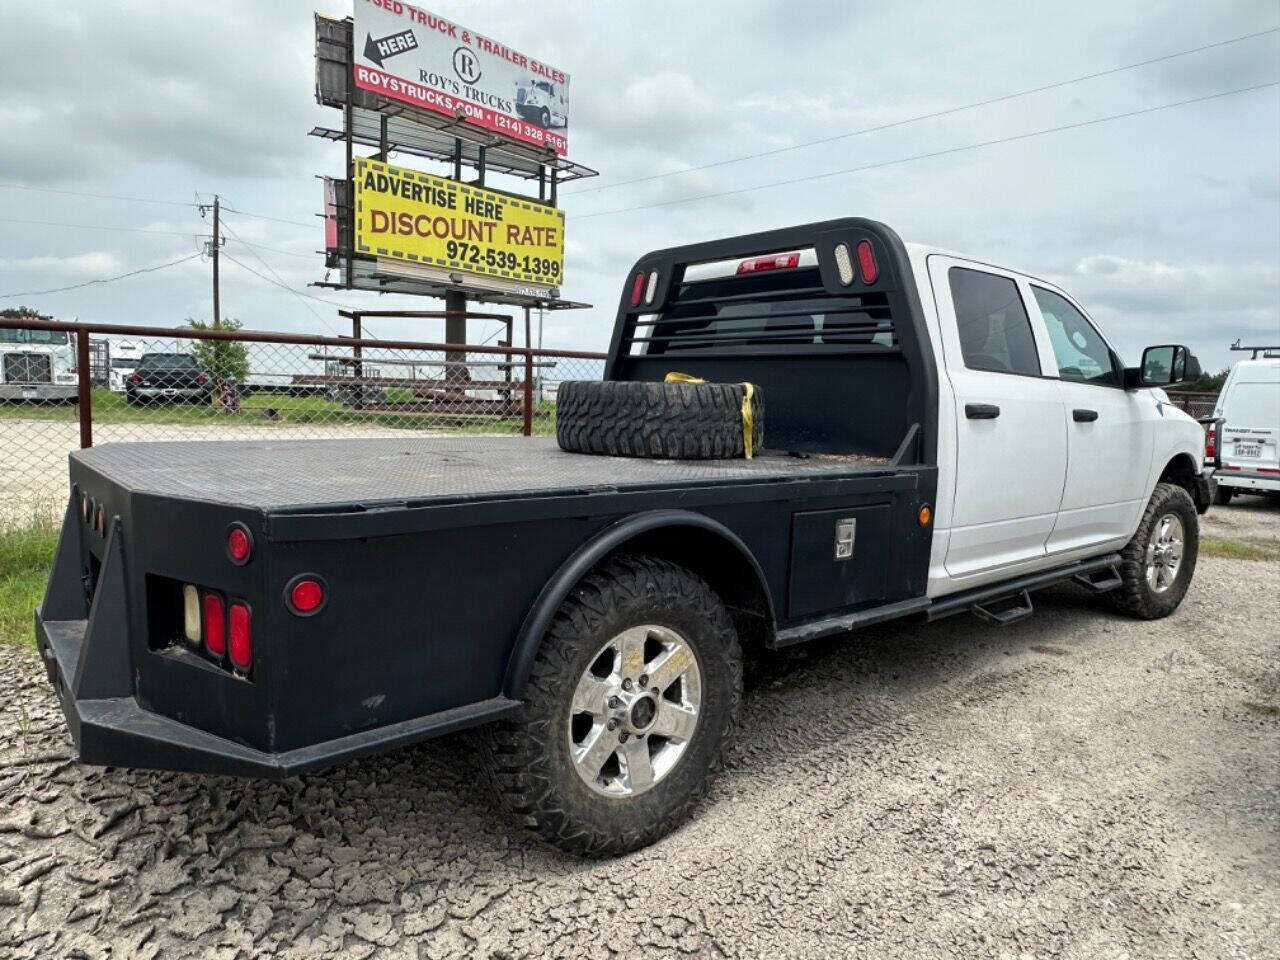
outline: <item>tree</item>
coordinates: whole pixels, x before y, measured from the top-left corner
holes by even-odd
[[[241,342],[226,340],[194,340],[192,352],[199,367],[217,383],[233,379],[243,386],[248,377],[249,365],[247,346]],[[240,321],[228,318],[216,323],[208,323],[188,318],[186,322],[190,328],[203,331],[233,331],[241,329],[242,325]]]
[[[0,310],[0,318],[9,318],[14,319],[29,318],[48,320],[53,318],[42,314],[34,308],[23,306],[19,306],[15,308],[7,308]]]
[[[1219,393],[1229,373],[1227,368],[1216,374],[1202,373],[1200,377],[1193,381],[1184,385],[1180,385],[1180,389],[1192,392]]]

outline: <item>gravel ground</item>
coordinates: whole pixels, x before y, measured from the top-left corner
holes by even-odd
[[[281,784],[82,768],[71,761],[64,725],[32,650],[0,649],[0,955],[8,957],[617,957],[1073,957],[1275,957],[1280,936],[1280,639],[1280,563],[1205,558],[1179,612],[1154,624],[1124,620],[1072,586],[1037,594],[1037,616],[1001,631],[962,615],[930,626],[887,626],[767,661],[749,680],[741,739],[733,760],[693,822],[650,849],[610,862],[577,861],[531,841],[502,817],[480,783],[470,740],[463,735]],[[1251,498],[1212,512],[1211,533],[1280,539],[1280,511]]]

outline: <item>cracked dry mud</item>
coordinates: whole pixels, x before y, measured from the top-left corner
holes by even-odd
[[[1074,957],[1274,957],[1280,937],[1280,650],[1280,563],[1203,558],[1190,594],[1175,616],[1152,625],[1118,618],[1100,601],[1067,586],[1037,595],[1037,616],[1001,631],[964,616],[929,626],[889,625],[766,662],[749,678],[739,747],[694,821],[651,849],[610,862],[577,861],[532,841],[503,817],[480,782],[469,739],[455,737],[280,784],[79,767],[72,759],[62,719],[33,650],[0,647],[0,956],[17,958],[288,957]],[[1250,498],[1214,513],[1276,534],[1280,512]]]

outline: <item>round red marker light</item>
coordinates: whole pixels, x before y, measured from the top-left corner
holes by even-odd
[[[291,611],[299,615],[309,615],[318,611],[323,605],[325,601],[325,590],[323,585],[319,580],[306,576],[294,580],[288,587],[287,592],[288,605]]]
[[[241,565],[247,563],[251,556],[253,545],[252,537],[247,528],[240,524],[233,524],[227,534],[226,547],[228,556],[234,564]]]

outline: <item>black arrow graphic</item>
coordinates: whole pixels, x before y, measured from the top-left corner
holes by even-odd
[[[382,67],[385,60],[393,56],[416,49],[418,45],[411,29],[406,29],[377,40],[373,39],[371,34],[367,34],[364,57]]]

